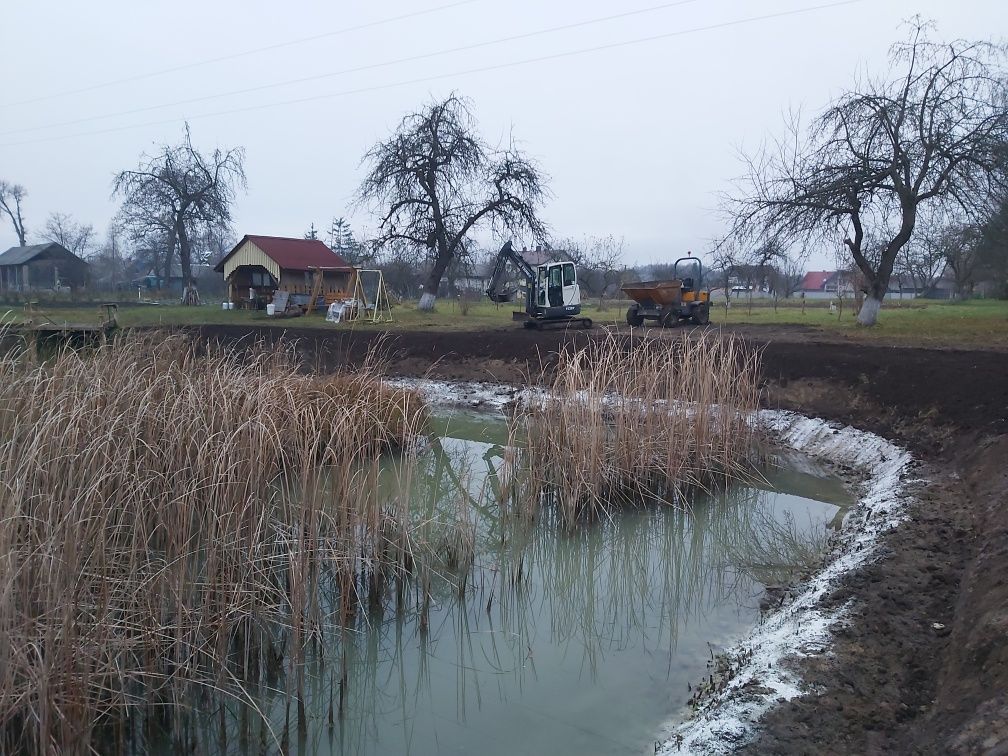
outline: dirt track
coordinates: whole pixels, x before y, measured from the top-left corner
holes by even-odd
[[[756,753],[1008,753],[1008,352],[935,350],[815,342],[801,330],[748,328],[738,333],[764,352],[765,403],[854,425],[883,435],[911,448],[922,462],[921,476],[928,480],[912,507],[911,520],[884,539],[880,558],[850,577],[830,598],[837,603],[853,602],[849,622],[839,630],[832,657],[802,662],[802,671],[815,692],[781,706],[768,715],[760,738],[745,750]],[[472,332],[327,333],[312,329],[263,329],[217,326],[200,329],[201,336],[231,342],[253,339],[297,338],[310,368],[325,370],[361,361],[372,347],[384,350],[393,373],[457,379],[521,382],[538,373],[562,343],[590,338],[585,332],[528,332],[518,329]]]

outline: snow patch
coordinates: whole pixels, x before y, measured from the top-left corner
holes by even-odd
[[[501,384],[480,382],[452,382],[418,378],[387,378],[383,381],[390,386],[418,391],[431,406],[443,408],[459,408],[480,409],[489,411],[501,410],[507,405],[517,400],[524,394],[525,390]]]

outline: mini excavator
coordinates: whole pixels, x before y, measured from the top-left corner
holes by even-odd
[[[516,319],[524,320],[524,327],[531,329],[541,329],[545,327],[579,325],[586,329],[592,327],[592,319],[581,316],[580,292],[575,264],[569,261],[548,262],[534,267],[527,262],[520,252],[513,249],[512,243],[508,241],[501,248],[486,292],[491,300],[498,303],[514,301],[524,281],[525,297],[525,314],[515,312]],[[509,270],[510,266],[518,270],[519,282]]]

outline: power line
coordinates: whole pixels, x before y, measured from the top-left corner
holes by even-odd
[[[232,96],[310,82],[355,73],[467,51],[489,46],[504,44],[543,35],[617,20],[693,3],[699,0],[676,0],[654,6],[513,35],[457,47],[329,72],[246,88],[110,113],[39,126],[21,128],[0,132],[0,136],[50,129],[90,122],[212,100]]]
[[[388,89],[478,73],[482,73],[596,52],[615,49],[697,33],[808,13],[860,3],[865,0],[840,0],[833,2],[702,26],[541,56],[384,84],[358,88],[329,93],[205,113],[184,117],[177,117],[92,131],[25,141],[0,144],[1,148],[78,138],[185,121],[254,111]]]
[[[92,91],[194,68],[244,57],[265,52],[376,27],[473,3],[481,0],[458,0],[451,3],[370,22],[248,50],[238,52],[109,81],[84,87],[3,104],[0,108],[33,103]]]

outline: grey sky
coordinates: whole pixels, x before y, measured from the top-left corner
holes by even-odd
[[[715,197],[741,169],[736,152],[782,130],[782,115],[793,106],[813,113],[852,82],[857,71],[883,71],[887,47],[900,33],[900,21],[916,13],[937,20],[939,37],[1000,38],[1004,30],[1003,1],[869,0],[747,22],[738,21],[825,5],[831,0],[705,0],[554,3],[488,0],[430,0],[377,3],[275,2],[8,2],[0,26],[0,46],[7,62],[0,98],[0,178],[23,184],[29,192],[25,207],[29,236],[36,239],[49,212],[67,212],[102,232],[117,208],[110,197],[111,177],[158,143],[177,141],[188,118],[198,147],[244,145],[249,188],[236,204],[236,232],[299,236],[312,222],[326,230],[333,215],[345,214],[363,172],[359,164],[363,153],[420,103],[455,90],[471,99],[485,136],[494,143],[513,133],[549,174],[554,197],[543,213],[558,237],[611,233],[626,238],[628,262],[652,262],[705,250],[721,229]],[[434,12],[81,92],[93,86],[440,7]],[[665,8],[497,44],[480,43],[658,6]],[[485,70],[494,66],[673,33],[665,38]],[[220,94],[368,66],[363,70],[231,95]],[[468,45],[477,48],[384,66],[379,64]],[[0,250],[17,243],[6,218],[0,228]],[[832,252],[813,255],[809,267],[830,267]],[[354,227],[374,225],[371,216],[357,212]],[[259,107],[301,98],[304,102]],[[161,106],[204,97],[203,101]]]

